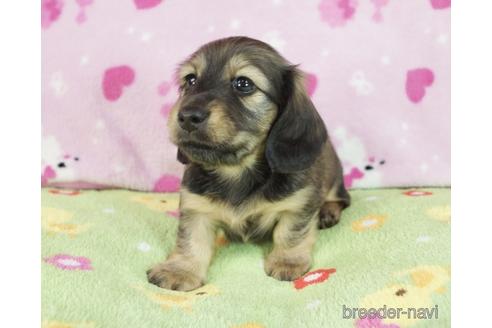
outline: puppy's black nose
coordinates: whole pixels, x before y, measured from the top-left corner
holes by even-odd
[[[208,111],[192,108],[188,108],[190,109],[185,109],[181,110],[178,114],[178,120],[180,127],[189,132],[196,130],[199,126],[205,122],[209,115]]]

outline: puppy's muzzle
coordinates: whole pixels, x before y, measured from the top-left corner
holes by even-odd
[[[188,107],[181,110],[178,115],[178,122],[181,128],[191,133],[193,131],[198,129],[205,124],[209,116],[209,112],[203,109],[198,108],[194,107]]]

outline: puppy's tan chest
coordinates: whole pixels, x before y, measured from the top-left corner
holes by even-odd
[[[226,233],[229,232],[229,237],[232,239],[240,239],[233,236],[235,235],[244,241],[247,241],[251,239],[256,240],[261,238],[269,233],[279,218],[280,213],[273,207],[261,202],[250,204],[245,204],[245,207],[230,210],[218,221],[225,226]]]
[[[302,209],[306,202],[311,189],[306,188],[298,191],[290,196],[278,201],[270,201],[263,199],[255,199],[249,200],[237,206],[233,206],[225,203],[214,201],[207,197],[185,191],[181,196],[181,207],[182,211],[189,210],[202,219],[209,220],[211,224],[223,227],[230,232],[236,235],[241,236],[244,241],[255,235],[264,235],[270,231],[278,220],[283,216],[288,215],[294,215]]]
[[[211,224],[224,228],[226,233],[230,233],[229,237],[235,235],[240,236],[244,241],[253,235],[260,234],[264,234],[272,228],[278,216],[275,207],[261,201],[250,201],[235,207],[230,205],[211,201],[202,197],[200,207],[194,207],[194,211],[203,219],[209,220]]]

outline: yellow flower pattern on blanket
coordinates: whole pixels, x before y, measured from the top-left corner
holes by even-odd
[[[395,283],[391,285],[365,297],[361,302],[361,308],[373,308],[378,309],[383,307],[408,309],[409,308],[424,308],[431,309],[434,305],[432,297],[435,293],[443,293],[446,285],[450,279],[450,273],[447,267],[424,265],[415,267],[411,269],[395,273],[395,278],[410,277],[411,283]],[[418,323],[420,320],[411,316],[403,315],[398,318],[391,319],[387,318],[382,320],[386,323],[398,324],[402,327],[409,327]]]
[[[95,328],[96,326],[92,323],[72,323],[56,321],[43,321],[42,326],[42,328]]]
[[[352,223],[352,230],[358,232],[362,232],[368,230],[377,229],[381,227],[384,223],[386,219],[386,215],[369,215],[361,218],[353,222]]]
[[[160,292],[155,292],[150,290],[143,287],[134,287],[141,291],[150,299],[165,309],[177,308],[181,308],[187,312],[191,312],[193,304],[198,300],[211,296],[219,294],[218,288],[211,284],[207,284],[195,290],[188,292],[178,292],[166,290],[164,289]]]
[[[72,213],[65,210],[56,208],[48,207],[42,207],[42,226],[44,230],[50,234],[65,234],[71,237],[73,237],[87,230],[90,225],[86,224],[82,224],[70,223],[73,217]]]
[[[230,327],[233,328],[265,328],[265,326],[260,324],[254,323],[246,323],[238,325],[237,325]]]
[[[451,210],[450,205],[445,205],[443,206],[436,206],[429,208],[426,212],[428,216],[435,220],[447,223],[450,223],[451,217]]]
[[[179,193],[148,194],[138,194],[130,198],[133,201],[139,203],[154,211],[165,213],[169,215],[177,217],[178,216],[179,200]]]

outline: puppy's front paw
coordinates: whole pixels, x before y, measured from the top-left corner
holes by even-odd
[[[265,272],[270,276],[278,280],[285,281],[291,281],[296,279],[300,277],[309,270],[310,265],[310,261],[305,259],[291,259],[281,258],[273,256],[269,256],[265,262]]]
[[[155,266],[147,272],[148,281],[153,284],[162,288],[180,291],[188,291],[193,290],[203,285],[202,279],[193,273],[181,268],[177,263],[166,261],[168,262],[161,263]]]

